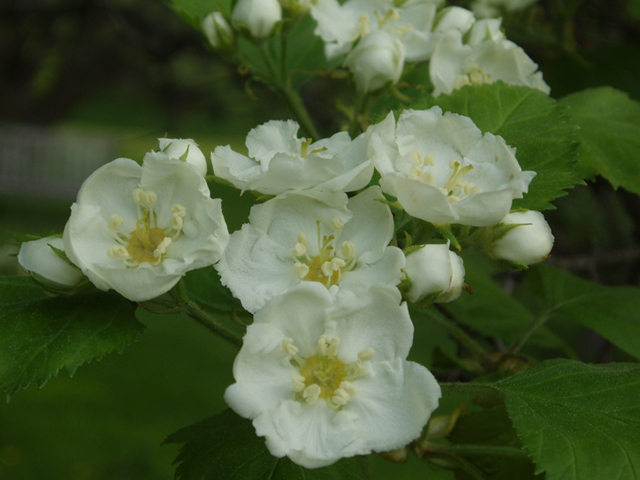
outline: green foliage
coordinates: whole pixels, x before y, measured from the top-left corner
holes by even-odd
[[[482,445],[516,447],[520,449],[521,443],[504,406],[500,405],[494,408],[471,413],[470,415],[459,418],[454,429],[448,439],[455,445]],[[475,457],[476,463],[487,473],[492,480],[527,480],[537,478],[534,472],[535,466],[527,456],[484,455]],[[459,471],[459,479],[471,478]]]
[[[183,279],[188,296],[200,304],[213,309],[219,312],[240,312],[244,311],[240,301],[231,294],[230,290],[221,284],[220,277],[213,267],[205,267],[205,268],[190,271]]]
[[[279,459],[271,455],[264,444],[264,439],[257,437],[251,421],[240,417],[230,410],[226,411],[180,430],[167,438],[165,443],[184,444],[175,462],[179,464],[176,470],[176,480],[212,480],[236,478],[246,480],[359,480],[368,478],[366,471],[366,461],[360,457],[344,459],[331,466],[318,469],[308,470],[293,463],[287,458]]]
[[[537,466],[536,473],[546,471],[546,480],[600,480],[608,478],[620,480],[637,480],[640,466],[640,365],[630,364],[589,365],[567,360],[558,359],[545,362],[520,374],[492,385],[503,393],[507,410],[520,439]]]
[[[621,287],[605,286],[584,280],[565,271],[545,265],[540,265],[530,270],[525,287],[530,290],[541,302],[537,305],[538,315],[546,315],[555,321],[568,317],[595,331],[628,353],[640,359],[640,289],[633,287]]]
[[[120,352],[145,328],[135,317],[135,304],[117,295],[93,291],[89,293],[66,297],[49,297],[29,278],[5,277],[0,279],[0,366],[0,387],[9,397],[20,388],[25,388],[33,381],[37,381],[41,387],[63,367],[72,375],[80,365],[93,359],[99,360],[113,350]]]
[[[577,135],[581,143],[579,152],[581,164],[590,172],[604,176],[615,188],[620,186],[640,195],[640,103],[632,100],[624,93],[609,87],[603,87],[583,91],[563,98],[560,103],[569,107],[574,121],[580,128]]]
[[[231,0],[171,0],[171,6],[174,10],[177,13],[190,23],[199,28],[199,22],[210,13],[214,11],[219,11],[229,17],[231,13]]]
[[[446,305],[446,309],[453,314],[456,320],[487,336],[499,338],[508,343],[514,342],[521,333],[536,317],[529,309],[515,298],[504,291],[490,276],[492,270],[488,269],[481,259],[465,254],[465,280],[471,287],[472,295],[464,293],[456,301]],[[568,352],[569,348],[564,341],[547,328],[543,327],[536,330],[529,341],[535,345],[562,350]]]
[[[549,202],[567,193],[563,191],[581,181],[574,171],[578,143],[575,142],[575,129],[567,108],[538,90],[519,86],[509,86],[500,81],[495,83],[476,87],[467,86],[455,91],[450,95],[441,95],[436,99],[427,94],[419,105],[412,105],[412,108],[429,108],[437,104],[445,111],[449,111],[470,117],[481,130],[502,136],[509,145],[517,149],[516,155],[522,170],[532,170],[538,173],[529,186],[529,192],[524,198],[513,201],[513,208],[523,208],[542,211],[553,207]]]

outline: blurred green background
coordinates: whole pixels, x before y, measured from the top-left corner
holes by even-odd
[[[23,132],[48,141],[70,135],[80,143],[97,138],[109,147],[86,155],[103,162],[122,156],[140,161],[146,152],[157,147],[157,137],[193,138],[207,155],[220,143],[241,150],[247,130],[270,119],[290,117],[275,95],[208,50],[197,33],[169,9],[167,3],[155,0],[11,0],[0,5],[0,177],[8,175],[8,161],[26,162],[2,147],[12,141],[32,142]],[[0,403],[0,480],[92,480],[171,479],[178,446],[159,446],[169,433],[226,409],[221,395],[230,383],[234,349],[185,317],[150,315],[140,309],[139,318],[148,328],[122,355],[115,354],[80,368],[72,380],[64,371],[40,390],[35,385],[16,393],[9,404]],[[575,17],[572,48],[555,50],[540,42],[540,32],[548,34],[551,2],[541,3],[529,12],[506,18],[507,35],[522,46],[539,62],[556,98],[587,87],[610,84],[640,101],[639,0],[625,1],[586,0]],[[556,237],[553,261],[590,279],[612,284],[637,284],[640,273],[640,200],[634,195],[615,190],[600,179],[557,201],[558,210],[547,214]],[[27,180],[0,188],[0,274],[20,274],[13,255],[26,234],[43,235],[62,232],[74,194],[70,190],[38,196]],[[372,478],[453,478],[450,474],[431,470],[414,459],[400,468],[376,457],[372,459]],[[246,218],[251,199],[220,186],[213,194],[222,197],[224,212],[231,229],[237,229]],[[335,86],[326,79],[317,79],[304,87],[302,94],[327,131],[330,123],[323,95]],[[437,341],[419,327],[413,357],[429,363],[424,346]],[[591,360],[606,361],[612,353],[607,344],[596,339],[588,354]],[[34,175],[45,167],[37,151],[27,149]],[[52,157],[55,169],[80,168],[60,155]],[[461,399],[448,399],[442,410],[451,411]]]

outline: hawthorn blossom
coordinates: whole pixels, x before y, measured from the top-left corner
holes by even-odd
[[[401,269],[404,265],[404,255],[400,249],[388,245],[394,234],[393,218],[388,206],[376,200],[384,198],[379,187],[373,186],[348,200],[345,194],[326,195],[319,198],[297,193],[287,193],[251,208],[248,224],[232,234],[229,245],[216,268],[221,276],[221,280],[241,302],[245,309],[253,313],[260,309],[268,300],[289,290],[300,283],[317,282],[333,292],[356,284],[373,285],[379,282],[394,286],[401,281]]]
[[[350,0],[341,5],[335,0],[319,0],[311,5],[311,13],[318,24],[315,33],[324,39],[326,56],[331,59],[351,51],[356,40],[365,38],[373,32],[380,30],[395,37],[403,44],[407,61],[422,61],[428,59],[439,36],[433,35],[432,30],[436,16],[436,9],[442,0],[428,1],[410,1],[399,7],[391,0]]]
[[[346,192],[358,190],[366,186],[370,180],[373,173],[373,163],[366,158],[366,141],[363,134],[352,141],[347,132],[340,132],[327,139],[313,142],[309,139],[296,137],[299,127],[297,122],[291,120],[285,121],[272,120],[251,130],[245,138],[249,156],[242,155],[232,150],[230,146],[218,146],[211,155],[211,159],[215,175],[228,181],[241,190],[254,190],[262,193],[275,195],[289,191],[315,189],[336,192]]]
[[[158,139],[160,151],[170,158],[179,159],[193,166],[201,175],[206,176],[207,168],[206,158],[195,142],[191,139],[174,139],[160,138]]]
[[[17,259],[20,265],[38,280],[46,284],[59,288],[69,288],[78,284],[83,277],[82,272],[76,267],[61,257],[54,249],[58,250],[60,253],[64,253],[64,243],[62,238],[47,237],[23,243],[18,253]]]
[[[551,230],[542,213],[530,210],[530,211],[509,213],[500,223],[507,225],[519,225],[507,232],[505,236],[488,246],[489,254],[496,259],[505,260],[518,265],[529,265],[541,262],[549,256],[554,242],[554,237]]]
[[[235,381],[225,392],[225,401],[237,414],[252,420],[258,436],[265,436],[268,450],[276,457],[288,456],[294,462],[308,468],[317,468],[333,463],[341,458],[400,448],[418,437],[441,397],[440,387],[429,371],[417,363],[405,361],[413,340],[413,325],[398,290],[385,284],[340,291],[335,297],[318,282],[302,283],[287,293],[272,300],[256,313],[253,324],[248,327],[243,346],[235,360],[233,370]]]
[[[204,178],[190,165],[160,152],[150,152],[145,157],[142,166],[132,160],[123,158],[117,159],[96,170],[83,184],[73,205],[63,234],[65,251],[70,260],[101,290],[113,289],[131,301],[145,301],[161,295],[174,286],[187,271],[211,265],[218,261],[228,241],[229,236],[219,199],[212,199]]]
[[[509,212],[513,198],[521,198],[536,173],[532,171],[522,171],[515,157],[515,150],[506,144],[503,138],[489,133],[483,134],[470,118],[448,112],[443,114],[441,109],[437,106],[427,110],[404,110],[396,125],[392,111],[382,123],[370,127],[368,152],[381,175],[380,184],[385,193],[395,196],[404,209],[412,216],[437,224],[459,224],[475,226],[486,226],[496,224]]]
[[[511,85],[521,85],[537,89],[548,94],[551,89],[544,81],[536,63],[516,44],[506,39],[500,30],[500,19],[478,20],[465,37],[463,32],[455,29],[448,30],[439,40],[433,51],[430,62],[430,78],[435,88],[432,95],[439,96],[442,92],[447,94],[466,85],[476,85],[489,84],[499,80]]]
[[[465,271],[463,261],[458,255],[448,249],[450,244],[428,244],[406,255],[406,265],[403,270],[412,284],[407,293],[407,297],[410,302],[415,303],[430,296],[434,297],[432,302],[437,303],[451,302],[459,297],[463,289]]]
[[[234,6],[231,19],[232,23],[236,28],[245,29],[254,39],[263,39],[271,36],[277,23],[282,20],[282,9],[278,0],[238,0]]]

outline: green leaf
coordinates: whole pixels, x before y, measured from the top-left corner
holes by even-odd
[[[214,480],[235,478],[245,480],[360,480],[368,478],[366,471],[366,461],[361,457],[344,459],[328,467],[318,469],[308,470],[293,463],[287,458],[279,459],[271,455],[265,446],[264,439],[257,437],[251,421],[240,417],[229,409],[221,413],[178,431],[168,437],[164,443],[177,444],[184,444],[175,462],[179,464],[175,475],[176,480]]]
[[[516,447],[520,449],[521,443],[503,404],[502,405],[491,409],[473,412],[469,415],[460,417],[456,423],[455,427],[448,438],[453,445],[482,445]],[[475,463],[486,472],[492,480],[527,480],[535,478],[535,466],[528,457],[497,455],[473,456]],[[462,472],[458,472],[458,478],[463,479],[470,478]]]
[[[563,270],[544,265],[540,265],[530,270],[526,283],[542,300],[539,314],[552,316],[551,321],[564,317],[569,317],[596,332],[630,354],[640,359],[640,288],[625,286],[605,286],[579,278]]]
[[[229,18],[231,14],[231,0],[171,0],[171,6],[175,12],[182,16],[186,20],[197,28],[199,28],[199,24],[202,19],[210,13],[214,11],[219,11]]]
[[[493,385],[503,393],[508,413],[523,444],[537,465],[536,473],[546,471],[546,480],[637,480],[640,475],[640,364],[611,364],[594,366],[568,360],[557,359],[548,361]]]
[[[516,157],[523,170],[532,170],[538,172],[523,199],[518,199],[513,202],[513,208],[523,208],[541,211],[547,209],[554,208],[549,202],[567,193],[563,191],[580,182],[581,178],[575,172],[576,153],[578,145],[575,141],[575,129],[567,108],[538,90],[519,86],[509,86],[498,80],[498,82],[477,87],[467,86],[455,91],[450,95],[440,95],[437,99],[430,96],[424,96],[425,105],[416,108],[428,108],[437,104],[444,110],[470,117],[482,131],[502,136],[509,145],[517,149]]]
[[[234,297],[229,289],[221,284],[220,276],[212,266],[188,272],[183,279],[188,296],[196,301],[200,304],[211,308],[219,312],[245,312],[239,300]]]
[[[446,309],[454,315],[454,319],[490,337],[500,338],[508,344],[514,341],[535,318],[534,314],[515,298],[504,291],[488,274],[488,270],[484,263],[484,259],[466,254],[464,258],[465,264],[465,281],[471,287],[472,295],[463,293],[456,301],[446,305]],[[529,341],[535,345],[562,350],[569,349],[564,341],[546,328],[542,327],[534,332]]]
[[[583,91],[563,98],[560,103],[569,107],[575,123],[579,126],[578,137],[582,143],[579,150],[581,163],[588,169],[601,174],[616,188],[620,186],[640,195],[640,103],[630,99],[627,94],[609,87],[603,87]]]
[[[91,293],[61,297],[48,297],[30,279],[10,277],[0,279],[0,299],[2,306],[0,313],[0,387],[9,397],[20,388],[25,388],[33,381],[37,381],[41,387],[62,368],[66,368],[71,376],[80,365],[93,359],[99,360],[111,351],[121,352],[145,327],[134,318],[135,304],[117,295],[95,291]]]

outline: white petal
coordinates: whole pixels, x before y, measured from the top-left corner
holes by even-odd
[[[268,168],[270,160],[278,153],[288,153],[299,156],[301,141],[297,138],[297,134],[299,127],[298,123],[291,120],[285,121],[272,120],[253,129],[248,134],[246,140],[246,145],[249,152],[249,156],[262,164],[264,168]]]
[[[372,362],[366,375],[353,383],[358,391],[357,396],[345,406],[344,411],[352,417],[360,434],[370,450],[378,452],[392,450],[404,446],[418,437],[433,411],[437,408],[441,390],[433,375],[424,367],[413,362],[405,362],[399,359],[388,362]]]
[[[263,171],[260,164],[254,160],[235,152],[228,146],[218,146],[211,154],[211,161],[215,175],[228,181],[238,188],[244,191],[248,182],[262,174]]]
[[[326,312],[329,321],[335,322],[336,334],[341,340],[339,351],[339,358],[345,363],[353,363],[358,360],[358,353],[369,348],[375,351],[374,361],[392,360],[396,358],[406,359],[413,341],[413,333],[414,329],[405,303],[401,303],[401,295],[396,288],[385,285],[376,285],[371,287],[355,286],[348,288],[341,287],[336,297],[336,304]]]
[[[375,284],[384,284],[392,286],[399,284],[402,279],[402,273],[401,269],[405,266],[405,257],[403,252],[399,248],[391,246],[386,246],[383,257],[370,264],[360,264],[354,270],[343,273],[340,283],[341,288],[356,284],[371,286]]]

